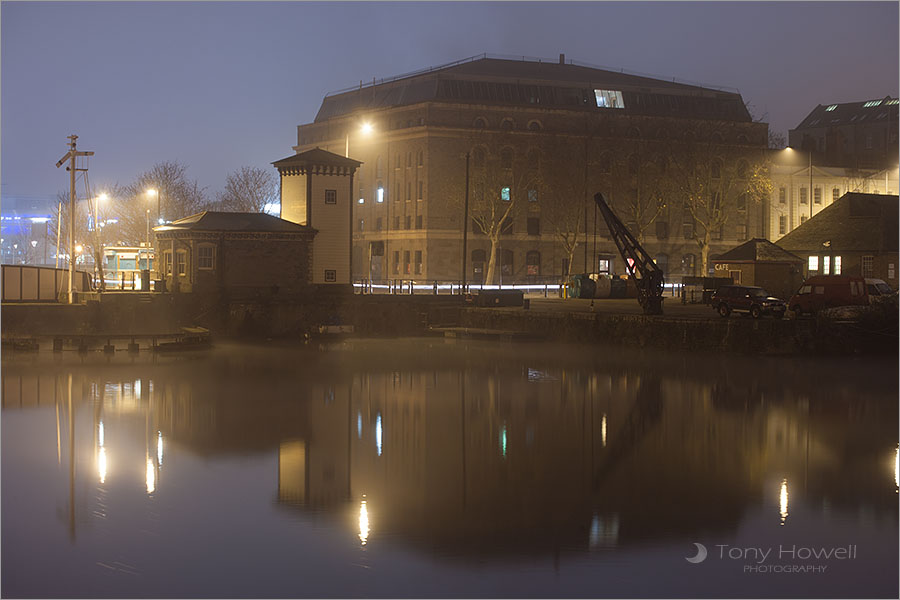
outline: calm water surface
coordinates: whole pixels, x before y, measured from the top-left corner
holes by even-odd
[[[207,354],[184,356],[2,356],[2,594],[6,597],[248,597],[359,596],[528,597],[847,597],[898,596],[897,378],[897,359],[767,359],[655,354],[589,347],[413,340],[351,341],[324,347],[220,347]]]

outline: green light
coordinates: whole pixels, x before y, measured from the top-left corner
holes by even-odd
[[[503,426],[501,430],[500,439],[502,456],[505,458],[507,454],[507,431],[506,426]]]

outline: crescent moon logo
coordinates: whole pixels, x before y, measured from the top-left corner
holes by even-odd
[[[697,549],[697,554],[692,557],[685,557],[685,561],[686,560],[691,563],[696,564],[700,563],[706,560],[707,556],[707,550],[703,544],[698,543],[694,543]]]

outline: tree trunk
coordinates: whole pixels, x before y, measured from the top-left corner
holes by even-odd
[[[492,236],[490,239],[491,244],[488,262],[486,270],[484,282],[487,284],[494,284],[497,259],[497,250],[499,245],[499,241],[498,237]]]
[[[708,266],[710,243],[710,234],[707,230],[701,243],[699,241],[700,249],[701,269],[700,276],[706,277],[708,272]]]

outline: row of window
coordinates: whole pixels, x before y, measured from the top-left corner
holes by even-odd
[[[401,264],[401,251],[393,251],[392,274],[397,275],[423,274],[423,251],[417,250],[413,253],[409,250],[404,250],[402,253],[403,262]],[[413,263],[411,259],[415,259]]]
[[[823,191],[821,187],[817,186],[813,188],[813,200],[814,204],[822,204]],[[803,187],[801,186],[799,190],[799,204],[808,204],[808,187]],[[787,200],[787,187],[781,186],[778,193],[778,200],[780,204],[786,204]],[[832,202],[837,201],[840,197],[841,193],[839,187],[833,187],[832,192]]]
[[[818,274],[827,275],[840,275],[842,271],[842,257],[825,255],[820,257],[814,255],[808,257],[808,270],[810,275]],[[871,256],[862,258],[864,263],[866,258],[870,259],[870,265],[869,274],[871,274]],[[821,265],[821,271],[819,270]]]
[[[173,264],[173,254],[171,250],[164,251],[162,257],[162,265],[163,273],[167,275],[172,275],[174,266],[174,274],[184,276],[187,271],[187,250],[182,249],[175,251]],[[200,244],[197,249],[197,268],[200,270],[211,270],[215,269],[215,246],[210,244]]]
[[[407,215],[401,219],[400,215],[393,216],[393,225],[392,230],[398,231],[402,229],[409,230],[413,229],[413,215]],[[357,223],[358,231],[362,232],[367,231],[366,218],[358,218]],[[383,231],[383,217],[376,217],[373,231]],[[415,229],[423,229],[423,215],[415,215]],[[371,219],[368,226],[371,227]],[[401,224],[404,225],[401,229]]]

